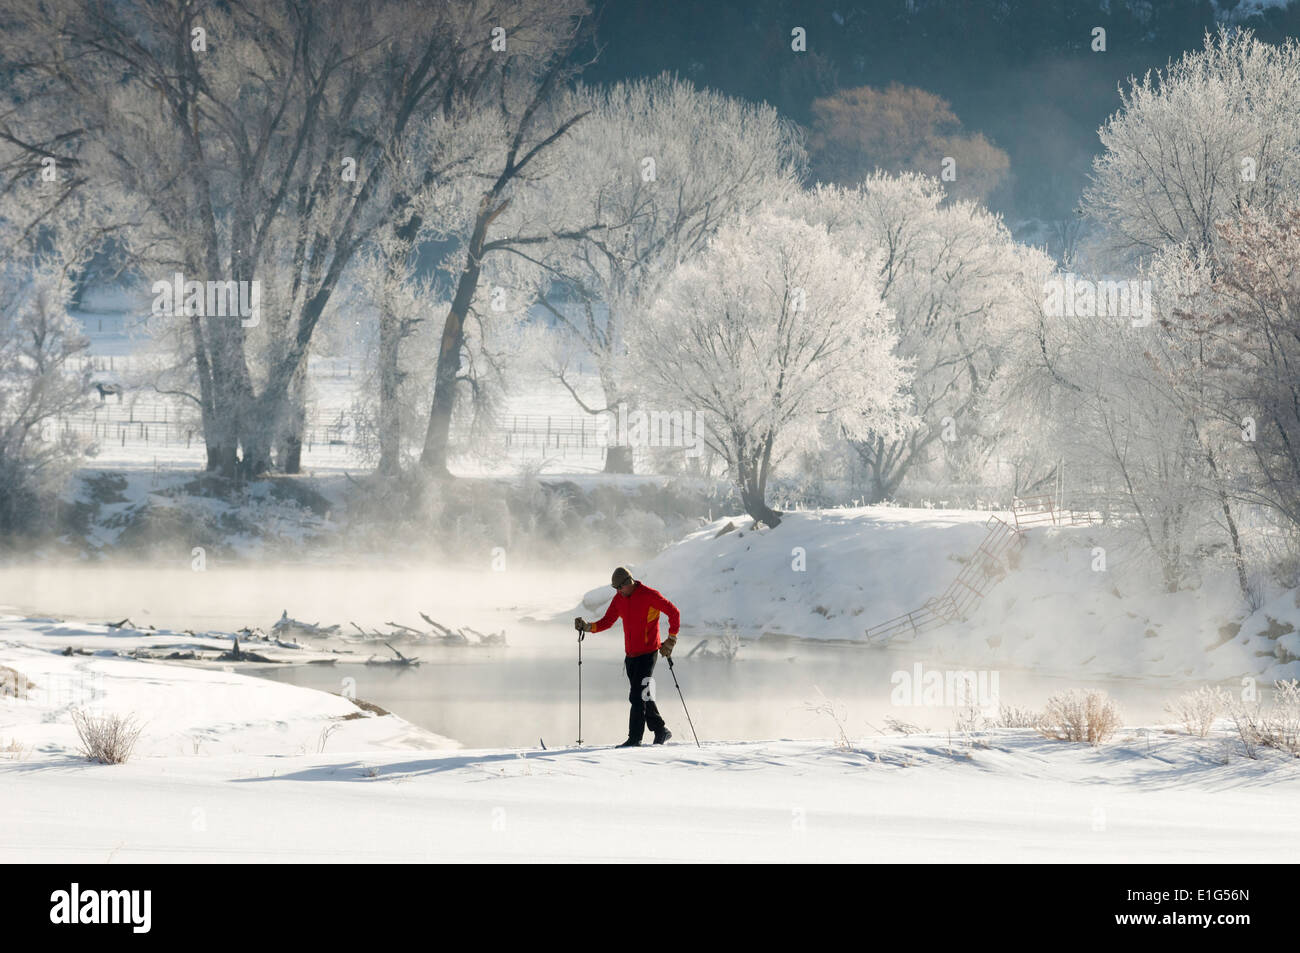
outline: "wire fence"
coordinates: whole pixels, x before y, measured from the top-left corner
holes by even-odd
[[[94,444],[123,448],[202,447],[203,429],[198,410],[164,397],[136,396],[126,398],[109,390],[89,411],[60,418],[55,425],[59,434],[75,436]],[[568,456],[586,456],[603,451],[607,445],[606,431],[595,417],[546,415],[507,415],[490,427],[476,431],[477,439],[499,444],[510,453]],[[303,447],[310,452],[318,447],[363,448],[371,424],[362,414],[350,411],[308,411],[303,434]],[[465,428],[453,432],[453,440],[466,441],[472,434]]]

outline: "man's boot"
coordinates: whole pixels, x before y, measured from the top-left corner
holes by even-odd
[[[642,742],[638,740],[634,740],[630,738],[615,747],[619,748],[641,746]]]
[[[671,731],[665,726],[665,727],[655,732],[653,745],[660,745],[664,744],[671,739],[672,735]]]

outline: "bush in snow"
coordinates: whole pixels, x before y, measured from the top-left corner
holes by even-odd
[[[1231,703],[1231,696],[1223,688],[1203,686],[1193,691],[1186,692],[1173,702],[1166,706],[1166,710],[1175,715],[1184,726],[1188,732],[1202,738],[1206,737],[1216,718],[1228,710]]]
[[[1044,716],[1038,712],[1013,706],[1002,705],[995,725],[1000,728],[1029,728],[1038,729]]]
[[[35,683],[31,682],[26,676],[14,669],[0,664],[0,697],[11,696],[17,698],[25,698],[29,690],[35,687]]]
[[[1098,745],[1106,741],[1120,726],[1119,713],[1114,701],[1102,690],[1083,691],[1074,689],[1051,696],[1047,701],[1038,731],[1047,738]]]
[[[836,729],[836,749],[844,751],[852,751],[853,747],[847,732],[847,715],[843,708],[828,698],[818,687],[814,686],[818,696],[816,701],[805,703],[805,710],[815,714],[824,715],[830,718]]]
[[[1262,726],[1261,741],[1263,745],[1285,751],[1296,756],[1300,756],[1300,681],[1292,680],[1287,682],[1275,681],[1275,701]]]
[[[115,714],[100,716],[90,715],[78,709],[73,709],[72,718],[82,745],[82,752],[87,759],[104,764],[124,764],[130,757],[143,726],[138,724],[132,715],[123,716]]]
[[[1238,700],[1229,710],[1247,757],[1255,758],[1259,747],[1273,748],[1300,757],[1300,680],[1274,682],[1275,701],[1269,710],[1263,710],[1257,705],[1253,710]]]

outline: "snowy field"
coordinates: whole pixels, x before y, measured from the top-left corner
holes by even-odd
[[[344,698],[221,670],[102,656],[63,656],[57,646],[94,642],[87,629],[6,618],[0,660],[34,684],[20,697],[0,697],[0,859],[6,862],[270,861],[587,860],[996,862],[1001,861],[1288,861],[1300,829],[1300,761],[1265,749],[1255,761],[1231,753],[1226,724],[1203,740],[1157,726],[1125,728],[1101,748],[1045,740],[1030,729],[853,738],[847,745],[813,741],[692,744],[684,725],[667,748],[458,749],[454,742],[392,716],[366,712]],[[89,764],[79,757],[70,711],[75,705],[92,712],[132,712],[145,725],[134,759],[122,765]],[[149,644],[161,637],[104,637],[114,648]]]

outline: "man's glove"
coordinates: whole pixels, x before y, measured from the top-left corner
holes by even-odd
[[[670,657],[678,637],[670,635],[667,639],[663,641],[659,649],[660,653],[666,658],[670,658]]]
[[[590,632],[592,629],[592,625],[580,617],[576,617],[574,621],[575,629],[580,632]]]

